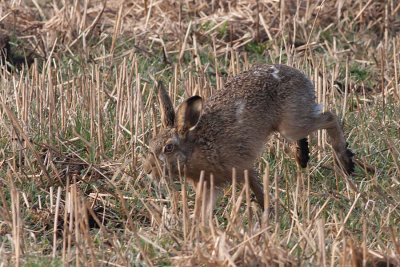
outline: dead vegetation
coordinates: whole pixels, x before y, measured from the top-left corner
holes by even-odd
[[[400,202],[399,99],[400,4],[395,1],[156,1],[0,1],[0,47],[2,51],[0,77],[0,260],[5,265],[40,265],[81,264],[85,265],[272,266],[312,265],[327,266],[400,266]],[[154,182],[144,175],[141,166],[149,138],[160,121],[156,112],[155,78],[166,82],[175,105],[184,97],[196,94],[206,97],[223,86],[225,80],[257,62],[284,63],[299,68],[313,80],[319,102],[331,110],[335,110],[343,121],[350,144],[356,153],[357,169],[353,176],[347,177],[328,167],[334,165],[324,131],[311,137],[313,145],[310,166],[306,171],[297,170],[285,141],[278,136],[272,138],[257,166],[263,175],[267,207],[273,207],[273,213],[264,213],[253,203],[247,185],[235,184],[223,195],[209,222],[202,206],[202,194],[196,196],[184,180]]]

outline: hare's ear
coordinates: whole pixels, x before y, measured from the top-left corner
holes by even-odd
[[[161,117],[162,123],[165,128],[168,127],[172,127],[174,126],[175,118],[175,114],[173,106],[170,98],[166,90],[161,81],[159,81],[157,86],[158,92],[158,96],[160,104],[161,112]]]
[[[176,113],[176,117],[175,126],[177,130],[179,135],[186,135],[190,129],[196,125],[199,120],[201,116],[202,108],[202,98],[199,96],[192,96],[184,101],[179,107]]]

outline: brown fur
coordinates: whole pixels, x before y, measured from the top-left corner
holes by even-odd
[[[308,158],[308,146],[306,138],[310,133],[319,129],[327,129],[339,164],[345,172],[349,173],[353,171],[352,153],[348,150],[342,129],[336,116],[329,112],[319,113],[319,106],[315,103],[314,88],[310,80],[298,70],[285,65],[257,65],[233,78],[205,102],[198,96],[191,97],[183,102],[174,115],[170,111],[174,109],[162,85],[158,86],[163,117],[164,129],[150,141],[150,152],[144,165],[145,173],[151,173],[154,178],[159,178],[163,172],[167,173],[165,166],[169,165],[169,170],[172,175],[178,175],[178,164],[182,169],[185,164],[187,168],[186,177],[196,184],[199,180],[200,172],[204,169],[206,181],[213,173],[216,187],[231,182],[232,168],[236,168],[239,181],[244,181],[243,170],[249,170],[249,182],[259,204],[263,207],[263,190],[254,167],[255,160],[259,157],[270,134],[277,131],[290,141],[297,142],[299,148],[296,159],[303,168],[307,165]]]

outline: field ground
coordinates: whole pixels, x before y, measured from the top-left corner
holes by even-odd
[[[147,1],[13,1],[0,1],[0,46],[2,50],[0,78],[0,266],[57,266],[61,265],[92,266],[168,265],[187,266],[400,266],[400,34],[400,4],[395,0],[377,1],[308,1],[298,0],[264,1]],[[172,182],[153,181],[142,172],[142,165],[154,127],[161,124],[154,80],[162,80],[167,86],[176,106],[187,96],[199,94],[206,98],[232,76],[257,63],[283,63],[299,68],[314,82],[318,100],[326,109],[337,113],[343,124],[350,148],[355,152],[356,172],[348,177],[336,168],[325,131],[311,135],[311,160],[307,169],[298,170],[289,145],[278,135],[272,136],[257,166],[275,212],[264,214],[243,185],[224,188],[211,220],[206,223],[202,211],[202,195],[196,195],[183,179]]]

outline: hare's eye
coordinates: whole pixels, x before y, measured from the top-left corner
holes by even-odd
[[[166,153],[171,153],[174,149],[174,145],[172,144],[167,144],[166,146],[165,144],[164,151]]]

